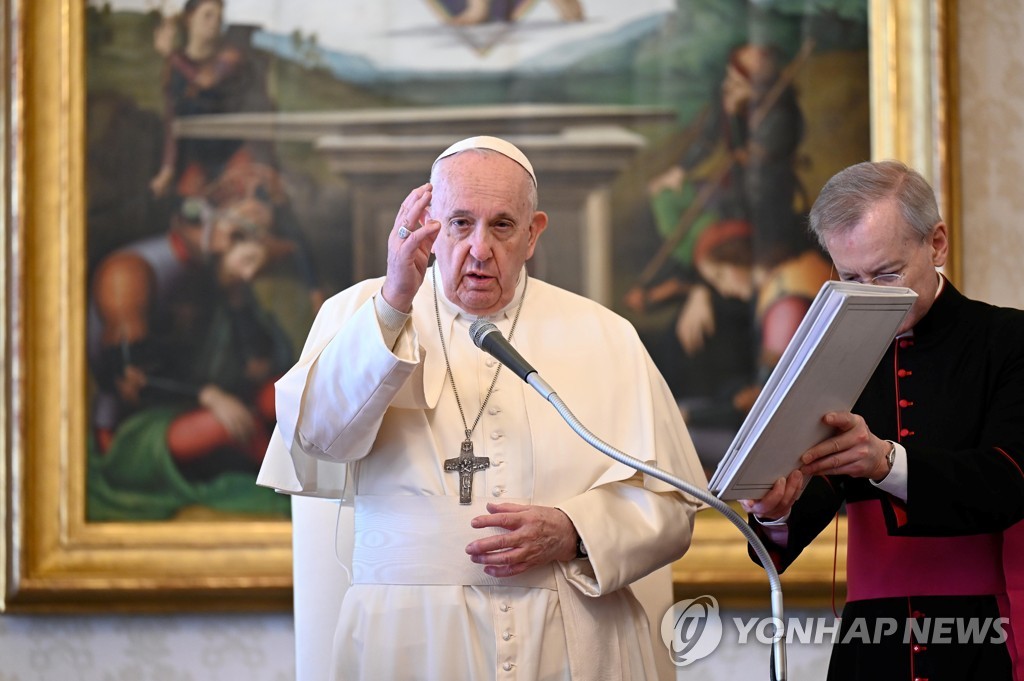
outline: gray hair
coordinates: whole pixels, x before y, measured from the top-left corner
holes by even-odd
[[[432,185],[436,185],[444,162],[460,154],[471,153],[493,156],[509,157],[497,151],[486,148],[469,148],[454,154],[438,158],[432,166],[429,180]],[[539,205],[538,190],[529,171],[521,167],[527,182],[527,200],[530,207],[531,211],[536,211]]]
[[[824,249],[827,235],[845,233],[860,223],[868,212],[878,203],[889,200],[894,201],[905,223],[913,234],[923,241],[941,219],[933,189],[919,173],[901,162],[893,160],[875,162],[864,162],[849,167],[836,174],[825,184],[810,211],[809,228]]]

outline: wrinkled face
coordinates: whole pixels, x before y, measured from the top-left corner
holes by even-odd
[[[440,272],[446,296],[467,313],[484,316],[498,312],[512,300],[522,266],[533,254],[537,240],[547,225],[547,214],[535,211],[530,201],[532,181],[528,173],[516,162],[497,153],[488,154],[466,151],[439,161],[436,171],[429,218],[440,222],[441,228],[432,249]]]
[[[847,281],[870,282],[881,275],[892,275],[875,281],[881,283],[888,278],[893,284],[911,288],[919,295],[898,332],[902,333],[912,328],[930,308],[938,291],[938,279],[935,268],[944,265],[948,251],[946,226],[941,222],[934,226],[930,235],[922,240],[907,226],[894,201],[882,201],[867,213],[862,221],[847,232],[833,234],[826,238],[826,244],[840,279]]]
[[[220,0],[209,0],[198,5],[188,17],[188,34],[191,39],[206,41],[216,39],[220,34],[223,8]]]

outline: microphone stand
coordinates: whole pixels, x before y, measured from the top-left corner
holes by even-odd
[[[787,672],[783,600],[780,577],[765,546],[743,518],[726,503],[705,490],[697,487],[665,471],[629,455],[604,442],[585,427],[550,386],[535,371],[525,376],[525,381],[550,403],[576,433],[589,444],[611,458],[632,468],[662,481],[702,501],[723,515],[742,532],[763,565],[768,577],[771,591],[771,606],[774,629],[772,642],[771,669],[773,681],[787,681]]]

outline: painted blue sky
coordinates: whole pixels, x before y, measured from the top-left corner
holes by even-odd
[[[527,63],[540,55],[551,55],[561,45],[600,37],[641,19],[673,10],[675,0],[582,0],[586,20],[576,23],[562,22],[550,0],[538,0],[524,17],[514,24],[492,24],[464,28],[445,25],[430,0],[230,0],[226,0],[226,22],[256,24],[277,33],[291,34],[296,28],[305,35],[315,33],[321,46],[366,58],[380,70],[462,71],[469,67],[479,71],[503,71]],[[168,0],[110,0],[114,10],[160,10],[166,13],[178,12],[184,1]],[[490,49],[481,50],[480,46],[494,44]]]

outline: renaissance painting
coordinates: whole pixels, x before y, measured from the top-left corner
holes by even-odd
[[[88,429],[86,516],[88,522],[287,517],[288,499],[253,484],[274,423],[273,383],[295,359],[322,300],[363,277],[384,274],[386,236],[404,194],[424,180],[433,156],[455,139],[475,134],[498,134],[519,144],[534,162],[553,229],[529,266],[542,278],[596,299],[632,320],[677,399],[707,470],[712,471],[831,266],[805,230],[806,214],[822,183],[837,169],[870,157],[867,0],[830,0],[810,4],[786,0],[310,0],[89,0],[85,16]]]

